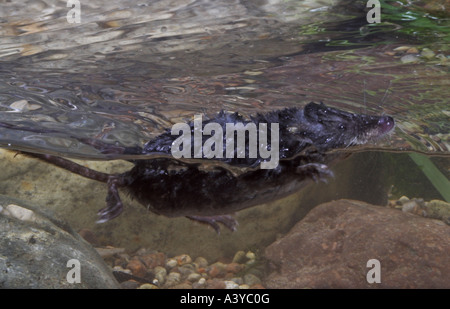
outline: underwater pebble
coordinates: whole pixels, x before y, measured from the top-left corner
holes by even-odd
[[[247,274],[244,276],[244,280],[245,284],[250,285],[248,286],[253,286],[257,284],[261,284],[261,280],[256,276],[252,274]]]
[[[139,283],[133,280],[129,280],[120,283],[120,287],[123,289],[135,289],[139,288]]]
[[[246,255],[245,255],[247,259],[251,260],[255,260],[256,258],[256,256],[253,252],[249,251],[249,253],[248,251]]]
[[[174,268],[176,265],[177,267],[177,262],[176,260],[172,258],[173,259],[168,259],[166,263],[166,267],[169,269]]]
[[[431,59],[435,57],[435,52],[428,48],[423,48],[423,49],[420,54],[423,57],[427,59]]]
[[[37,217],[33,211],[17,205],[13,204],[10,204],[3,208],[2,209],[2,213],[7,216],[18,219],[23,221],[27,221],[34,222],[37,220]]]
[[[436,219],[441,220],[445,224],[450,225],[450,204],[444,201],[438,200],[433,200],[426,202],[421,198],[414,198],[410,199],[406,196],[402,196],[397,200],[390,200],[387,206],[391,208],[400,209],[404,212],[412,213],[413,214],[432,219]]]
[[[232,262],[235,263],[244,263],[246,259],[246,253],[243,251],[239,251],[237,252],[236,252],[233,258]]]
[[[169,287],[173,286],[179,283],[181,279],[181,274],[176,272],[172,272],[170,273],[169,273],[166,279],[166,283],[165,285]]]
[[[154,268],[157,266],[163,266],[165,262],[166,258],[166,257],[163,253],[159,252],[155,253],[152,253],[146,254],[141,257],[141,261],[145,264],[147,268]]]
[[[220,262],[216,262],[208,267],[207,271],[210,276],[214,278],[216,277],[223,276],[224,276],[226,272],[225,269],[225,264],[224,264]]]
[[[265,287],[261,284],[256,284],[250,287],[252,289],[265,289]]]
[[[195,272],[195,267],[191,264],[187,264],[178,268],[178,272],[184,277],[186,277],[191,274]]]
[[[140,260],[136,259],[132,259],[127,265],[126,268],[130,270],[134,276],[143,277],[146,275],[147,271],[145,266]]]
[[[239,287],[240,286],[236,283],[232,281],[224,281],[225,285],[225,289],[238,289]]]
[[[208,262],[205,258],[201,257],[197,257],[194,262],[198,267],[196,268],[203,267],[201,268],[206,268],[208,266]]]
[[[407,54],[409,55],[402,56],[400,59],[402,63],[415,63],[420,61],[419,57],[415,55],[411,54]]]
[[[167,280],[174,281],[180,281],[181,279],[181,274],[177,272],[170,272],[167,277]]]
[[[159,281],[157,282],[160,284],[164,284],[166,280],[167,272],[167,271],[164,267],[158,266],[157,265],[154,269],[154,271],[155,279]]]
[[[157,289],[159,288],[155,285],[147,283],[141,285],[137,288],[140,289]]]
[[[408,46],[402,46],[398,47],[392,50],[398,52],[410,50],[409,49],[412,47]]]
[[[411,54],[418,54],[419,52],[419,51],[416,47],[412,47],[408,49],[407,48],[406,53]]]
[[[197,272],[201,274],[206,276],[206,270],[207,272],[206,268],[200,267],[198,269],[197,267]]]
[[[114,266],[120,266],[125,269],[126,267],[126,266],[131,259],[130,255],[128,253],[124,252],[122,253],[115,254],[113,258],[115,258],[114,261]]]
[[[191,282],[197,282],[202,278],[200,274],[196,273],[192,273],[187,276],[187,280]]]
[[[41,108],[41,105],[35,104],[31,104],[26,100],[21,100],[13,102],[10,106],[11,108],[17,111],[32,111]]]
[[[226,264],[225,268],[226,272],[231,273],[237,273],[242,270],[243,270],[244,266],[238,263],[229,263],[231,264]]]
[[[409,198],[405,196],[401,196],[398,200],[398,203],[399,201],[401,205],[402,205],[410,200]]]
[[[129,274],[132,274],[131,270],[122,268],[121,266],[114,266],[113,269],[113,271],[117,271],[122,272]]]
[[[105,257],[105,261],[110,265],[113,270],[135,275],[144,279],[149,283],[145,285],[134,280],[130,280],[120,283],[122,288],[133,289],[153,289],[158,288],[181,289],[202,289],[206,288],[211,289],[242,289],[259,287],[264,288],[261,284],[260,278],[264,274],[257,273],[253,274],[254,267],[247,269],[247,265],[256,263],[256,254],[250,251],[246,252],[242,251],[237,251],[233,258],[233,262],[225,263],[218,261],[209,265],[207,260],[202,257],[197,257],[193,260],[188,254],[183,254],[168,258],[164,253],[149,249],[141,248],[131,255],[123,251],[122,249],[112,256]],[[236,274],[246,271],[245,277],[239,277]]]
[[[249,260],[244,264],[247,266],[253,266],[251,265],[255,264],[256,260],[252,259],[253,260]]]
[[[425,208],[426,207],[429,217],[442,220],[443,221],[447,224],[450,225],[450,203],[444,202],[446,201],[436,200],[432,200],[426,204]]]
[[[448,58],[443,54],[437,54],[436,57],[437,58],[442,62],[447,62]]]
[[[425,204],[423,200],[424,199],[412,199],[412,200],[403,204],[402,209],[403,212],[407,212],[411,213],[425,217],[427,217],[427,212],[425,208]]]
[[[192,289],[192,285],[191,284],[186,282],[181,282],[183,283],[180,283],[174,286],[170,287],[172,289]]]
[[[230,281],[232,281],[239,285],[240,285],[244,284],[244,280],[240,277],[233,277],[235,278],[231,278]]]
[[[206,288],[211,289],[225,289],[226,287],[224,281],[217,279],[213,278],[215,279],[210,279],[206,280]]]
[[[402,211],[405,212],[413,212],[414,208],[418,207],[417,203],[413,200],[408,202],[407,202],[402,205]]]
[[[190,256],[186,254],[181,255],[177,256],[174,259],[176,260],[178,265],[182,265],[192,263],[192,260]]]
[[[260,75],[264,73],[260,71],[245,71],[244,74],[252,76]]]
[[[204,278],[202,278],[197,281],[199,282],[193,283],[192,287],[195,289],[200,289],[205,288],[206,284],[206,279]]]

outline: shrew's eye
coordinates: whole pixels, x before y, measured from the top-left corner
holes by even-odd
[[[339,124],[338,128],[343,131],[344,130],[346,129],[346,126],[343,124]]]

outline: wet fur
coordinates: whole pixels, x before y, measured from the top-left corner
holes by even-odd
[[[388,116],[374,116],[353,114],[328,107],[322,103],[318,104],[311,102],[302,109],[296,108],[288,108],[254,116],[247,120],[237,113],[230,114],[223,111],[219,113],[217,117],[203,122],[203,126],[211,122],[220,123],[225,133],[225,124],[240,122],[246,124],[252,121],[258,127],[260,123],[279,123],[279,133],[280,159],[287,159],[293,157],[308,147],[312,146],[324,152],[330,149],[343,148],[358,144],[363,144],[382,135],[393,128],[394,120]],[[156,153],[170,154],[172,142],[178,137],[168,130],[155,139],[150,141],[144,146],[143,153],[147,154]],[[216,159],[232,165],[251,166],[256,166],[263,160],[261,157],[240,159],[235,157],[229,158]],[[191,121],[191,134],[193,137],[194,125]],[[246,136],[246,149],[248,154],[248,136]],[[268,141],[270,141],[270,130],[268,125]],[[203,143],[210,137],[203,136]],[[224,135],[224,145],[226,144]]]
[[[215,118],[204,121],[203,125],[210,122],[219,123],[224,129],[226,123],[248,122],[261,123],[279,123],[279,136],[280,162],[276,168],[267,170],[256,168],[263,158],[231,158],[215,159],[227,164],[217,165],[205,159],[204,163],[182,161],[169,158],[163,158],[132,161],[135,165],[131,170],[122,174],[109,175],[91,170],[65,159],[50,155],[27,153],[29,155],[51,163],[88,178],[108,183],[107,207],[99,211],[99,222],[104,222],[116,217],[122,212],[123,206],[117,188],[124,188],[130,196],[138,201],[152,212],[170,217],[183,216],[210,224],[218,231],[220,222],[232,230],[236,228],[237,222],[227,214],[246,208],[271,201],[293,193],[304,186],[307,180],[324,181],[333,174],[326,165],[339,154],[328,155],[327,150],[348,147],[355,144],[362,144],[378,138],[392,130],[394,126],[394,120],[388,116],[374,116],[353,114],[311,102],[302,109],[290,108],[257,115],[246,120],[237,113],[220,112]],[[168,130],[142,147],[127,148],[106,144],[99,140],[85,139],[77,139],[92,146],[106,154],[170,154],[172,142],[179,136],[172,136]],[[229,168],[236,165],[254,168],[237,174]],[[203,142],[209,137],[204,135]],[[11,128],[10,124],[2,127]],[[191,123],[191,131],[195,126]]]

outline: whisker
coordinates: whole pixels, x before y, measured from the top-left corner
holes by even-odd
[[[390,80],[389,79],[389,83],[387,88],[382,99],[381,100],[380,104],[379,105],[379,106],[382,110],[382,108],[385,102],[385,100],[387,97],[389,89],[391,86],[392,81]],[[384,110],[383,113],[384,115]]]
[[[345,148],[347,148],[357,143],[357,138],[355,137],[353,137],[346,146]]]
[[[363,83],[363,101],[366,112],[367,110],[366,94],[366,81],[364,78]]]

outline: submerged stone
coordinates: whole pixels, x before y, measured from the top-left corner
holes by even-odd
[[[363,202],[347,200],[340,200],[323,204],[315,208],[285,236],[268,247],[265,252],[267,258],[277,269],[266,278],[265,286],[269,288],[450,288],[450,255],[450,227],[440,221],[424,218],[384,207],[374,206]],[[379,261],[379,275],[380,283],[369,283],[368,279],[376,269],[375,265],[368,267],[368,261]]]
[[[91,246],[63,222],[49,218],[26,205],[22,201],[0,196],[0,274],[0,288],[118,288],[119,285],[102,259]]]

